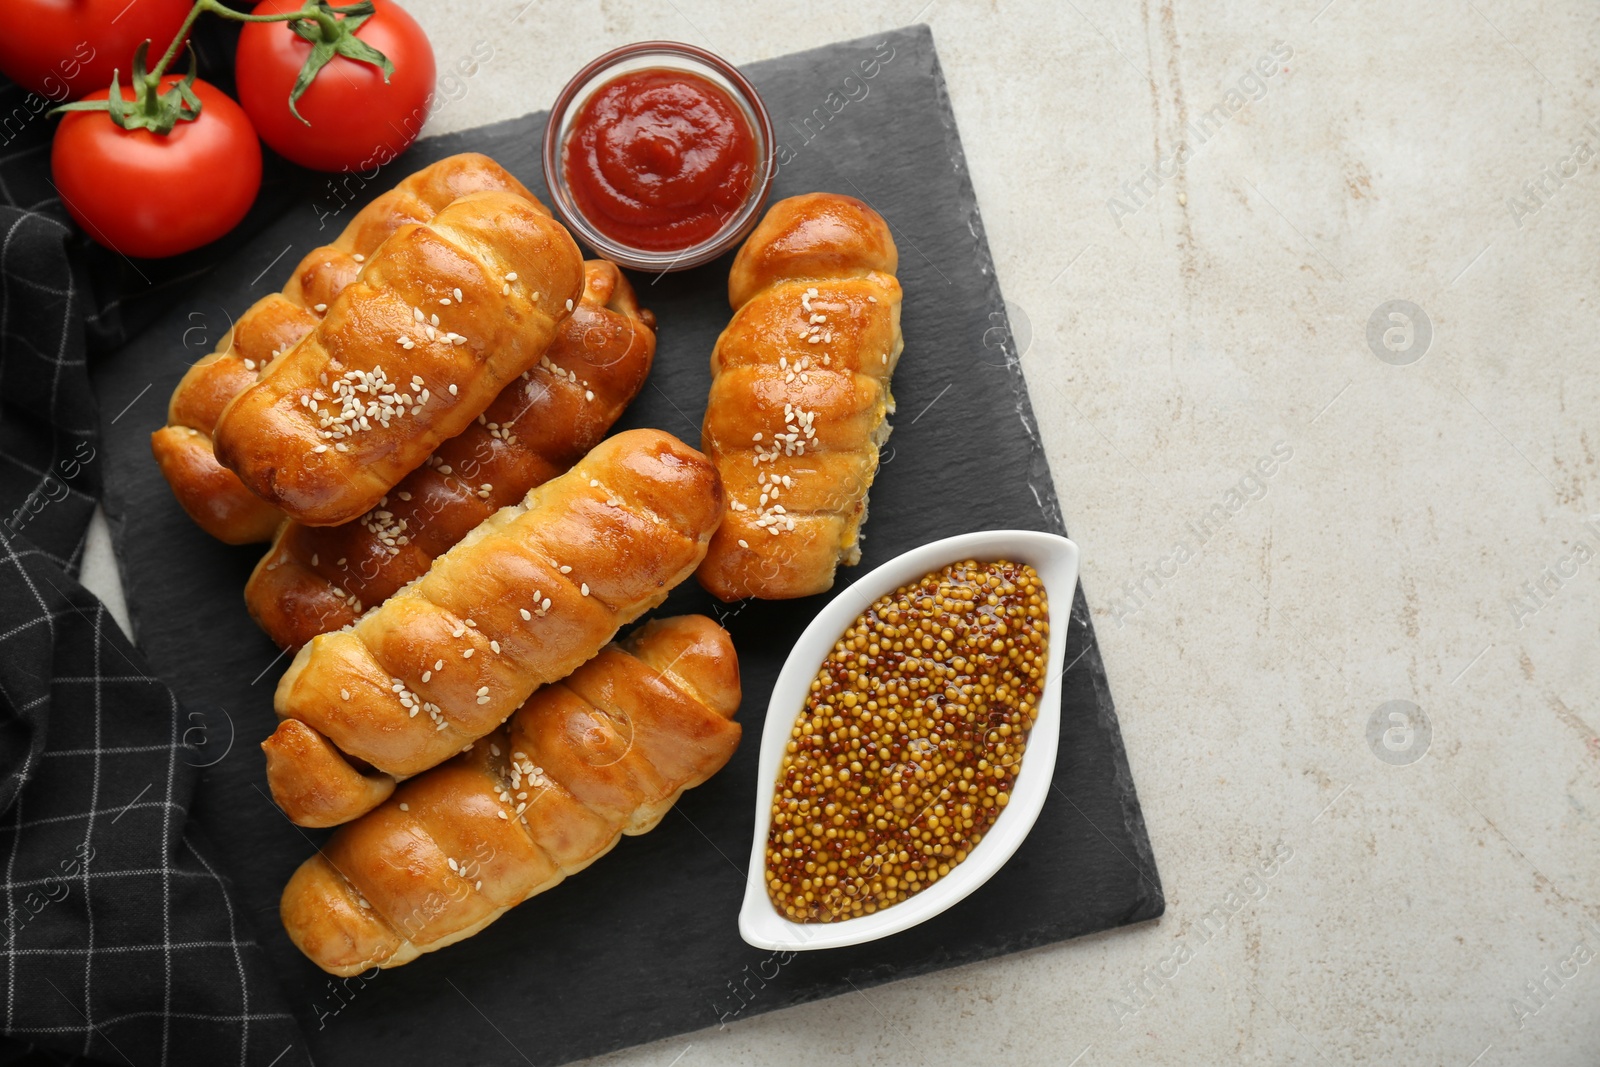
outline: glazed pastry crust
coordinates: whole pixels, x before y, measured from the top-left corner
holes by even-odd
[[[343,828],[292,876],[281,898],[280,916],[292,940],[315,964],[334,975],[351,976],[375,966],[392,967],[476,933],[512,907],[589,865],[627,835],[651,830],[683,791],[703,782],[725,765],[739,743],[741,728],[731,720],[741,701],[737,660],[728,633],[704,616],[684,616],[649,623],[620,645],[610,645],[564,680],[538,689],[507,723],[443,765],[401,785],[380,807]]]
[[[352,819],[372,806],[372,778],[404,778],[433,767],[499,726],[538,686],[561,679],[596,653],[624,625],[655,607],[698,566],[722,513],[721,480],[706,458],[663,431],[639,429],[604,440],[571,470],[531,491],[522,503],[499,510],[433,563],[427,572],[348,628],[317,636],[299,651],[277,687],[274,706],[281,720],[295,720],[329,742],[325,749],[312,749],[286,721],[266,744],[269,786],[284,812],[300,825],[328,826]],[[355,774],[330,774],[329,755],[341,752]]]
[[[874,210],[852,197],[811,193],[775,203],[736,256],[728,286],[735,313],[712,353],[712,382],[702,430],[702,447],[722,473],[730,508],[697,575],[703,587],[723,600],[800,598],[831,588],[837,564],[858,562],[860,531],[893,403],[888,384],[903,347],[900,325],[901,289],[895,275],[898,257],[889,227]]]
[[[257,495],[306,525],[334,525],[358,518],[443,442],[463,431],[509,382],[537,364],[583,293],[584,267],[575,242],[543,206],[513,193],[488,191],[457,198],[426,223],[407,224],[394,231],[327,308],[326,316],[293,348],[270,363],[258,381],[228,403],[217,422],[213,445],[216,458]]]
[[[361,209],[333,242],[313,250],[300,261],[282,291],[260,299],[240,316],[214,350],[188,369],[169,401],[168,424],[152,434],[152,451],[182,508],[209,534],[233,545],[269,540],[284,517],[280,511],[248,490],[233,472],[218,464],[213,453],[212,434],[221,412],[233,398],[253,384],[265,367],[309,333],[338,294],[357,276],[364,261],[402,224],[430,221],[438,211],[458,197],[486,190],[503,190],[533,199],[524,186],[486,155],[466,153],[448,157],[417,171]]]
[[[436,558],[500,508],[518,502],[528,490],[564,472],[596,445],[642,387],[655,351],[654,317],[639,307],[632,288],[615,264],[597,259],[586,263],[585,295],[537,366],[512,381],[477,419],[381,498],[375,508],[354,522],[328,528],[285,522],[245,586],[245,600],[250,613],[281,648],[296,649],[317,635],[354,623],[367,606],[377,605],[427,569]]]

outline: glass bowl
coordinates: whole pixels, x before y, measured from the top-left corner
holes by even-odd
[[[756,224],[768,197],[777,168],[775,161],[776,142],[770,114],[755,88],[734,66],[708,50],[684,43],[667,41],[645,41],[623,46],[592,60],[569,81],[552,106],[543,142],[543,169],[554,207],[577,239],[604,257],[628,268],[661,272],[687,269],[709,262],[738,245]],[[582,214],[566,183],[562,154],[573,120],[592,93],[617,76],[642,69],[678,70],[698,75],[725,90],[745,114],[756,144],[757,171],[743,205],[714,236],[680,251],[635,248],[604,234]]]

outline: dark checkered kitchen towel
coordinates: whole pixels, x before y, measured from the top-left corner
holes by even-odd
[[[68,225],[48,181],[48,118],[17,88],[0,83],[0,766],[0,910],[1,1064],[88,1062],[152,1067],[190,1064],[289,1067],[310,1062],[299,1030],[208,843],[191,828],[188,809],[202,762],[184,710],[95,598],[73,578],[99,487],[98,414],[90,391],[86,360],[134,328],[156,289],[177,285],[195,265],[137,266],[90,248]]]

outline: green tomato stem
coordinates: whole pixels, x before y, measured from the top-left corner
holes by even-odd
[[[337,36],[339,21],[333,17],[337,14],[371,14],[370,0],[341,7],[326,7],[317,0],[305,0],[301,8],[295,11],[265,15],[246,14],[233,10],[217,0],[196,0],[165,53],[147,76],[148,85],[157,87],[161,78],[187,40],[195,22],[202,12],[207,12],[229,20],[248,23],[289,22],[304,20],[316,21],[326,37]]]

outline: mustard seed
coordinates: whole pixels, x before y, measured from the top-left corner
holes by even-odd
[[[774,793],[767,851],[766,887],[777,911],[796,922],[834,922],[872,913],[906,899],[949,874],[984,837],[1007,804],[1037,711],[1047,659],[1048,609],[1043,584],[1032,566],[968,560],[932,573],[879,599],[842,634],[816,676],[790,737]]]

